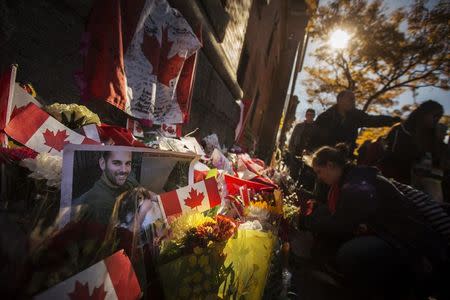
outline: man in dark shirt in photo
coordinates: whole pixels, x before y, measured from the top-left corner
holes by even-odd
[[[132,164],[132,152],[128,151],[104,151],[99,160],[99,166],[102,171],[102,175],[94,184],[91,189],[86,192],[78,198],[73,201],[73,206],[78,206],[81,210],[80,216],[83,221],[95,222],[107,225],[109,223],[117,197],[124,192],[129,190],[134,187],[138,186],[138,182],[131,176]]]

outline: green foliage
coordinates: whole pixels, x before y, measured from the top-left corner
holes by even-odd
[[[449,43],[450,31],[448,24],[450,17],[450,2],[442,0],[430,8],[429,0],[417,0],[409,7],[398,9],[389,13],[381,0],[368,1],[364,0],[335,0],[325,6],[321,6],[316,10],[310,29],[311,38],[320,44],[312,55],[319,63],[311,67],[304,68],[310,74],[305,82],[310,101],[318,101],[326,106],[341,89],[352,89],[355,93],[358,103],[366,111],[370,106],[372,110],[381,106],[388,107],[393,106],[395,97],[408,89],[415,90],[422,87],[432,86],[449,90],[448,80],[450,67]],[[338,50],[330,47],[327,42],[331,33],[338,28],[348,31],[351,37],[347,48]]]

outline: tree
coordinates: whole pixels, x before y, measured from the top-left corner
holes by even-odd
[[[310,28],[310,36],[320,44],[311,55],[319,62],[311,67],[305,67],[308,77],[305,82],[307,92],[311,101],[319,101],[323,104],[329,104],[330,99],[334,100],[337,93],[344,89],[354,90],[358,103],[365,110],[375,110],[381,106],[388,107],[393,105],[396,97],[408,89],[415,91],[420,88],[431,86],[449,90],[449,80],[450,60],[449,47],[450,27],[447,22],[450,18],[450,1],[440,1],[431,8],[428,1],[417,0],[409,7],[388,12],[388,8],[379,0],[368,1],[364,0],[335,0],[324,6],[320,6],[315,12]],[[346,49],[333,49],[327,44],[330,34],[337,28],[345,30],[352,35]]]

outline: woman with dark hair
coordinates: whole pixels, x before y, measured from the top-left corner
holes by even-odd
[[[386,177],[392,178],[406,184],[411,184],[411,179],[412,169],[415,163],[419,162],[424,157],[426,153],[430,153],[433,165],[435,166],[439,165],[441,156],[440,145],[441,143],[436,135],[437,125],[444,112],[442,105],[432,99],[424,102],[408,116],[407,120],[392,127],[387,137],[387,150],[385,156],[380,162],[378,166]]]
[[[157,198],[157,195],[143,187],[137,187],[123,193],[117,198],[110,222],[110,227],[117,228],[123,228],[129,230],[133,235],[132,257],[134,256],[136,251],[146,245],[154,252],[159,248],[153,246],[157,238],[158,234],[164,226],[163,218]]]
[[[382,297],[377,299],[405,299],[403,294],[413,283],[412,268],[423,270],[424,250],[428,256],[438,259],[441,240],[432,229],[425,225],[421,217],[391,182],[379,174],[376,168],[352,165],[347,161],[348,151],[340,144],[339,148],[324,146],[313,154],[313,168],[319,179],[330,186],[327,204],[310,205],[310,213],[301,219],[304,228],[315,234],[319,246],[316,252],[319,261],[334,267],[351,287],[352,292],[360,291],[359,299],[370,299],[369,295]]]
[[[123,193],[117,198],[110,221],[106,236],[106,240],[110,239],[112,235],[116,235],[120,242],[124,244],[124,248],[129,256],[144,293],[148,295],[157,295],[161,292],[156,273],[155,264],[155,260],[159,252],[158,242],[165,227],[156,194],[143,187],[136,187]]]

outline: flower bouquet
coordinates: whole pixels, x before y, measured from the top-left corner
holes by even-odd
[[[75,129],[80,128],[86,125],[93,124],[100,125],[100,120],[97,114],[96,114],[91,111],[86,107],[82,105],[74,104],[65,104],[55,103],[45,107],[45,110],[57,120],[65,125],[71,129]]]
[[[166,299],[217,299],[217,294],[220,286],[233,269],[224,266],[225,256],[223,253],[227,240],[235,234],[237,226],[232,220],[218,214],[215,218],[205,217],[201,213],[194,212],[180,216],[172,225],[172,239],[164,243],[161,251],[159,272]]]
[[[10,212],[14,212],[20,215],[18,221],[26,231],[30,231],[34,229],[39,221],[44,219],[44,224],[51,224],[56,216],[59,208],[59,199],[60,195],[59,186],[61,180],[62,158],[45,153],[39,154],[29,148],[17,146],[11,143],[9,148],[0,147],[0,160],[2,184],[0,199],[0,207]]]
[[[172,225],[172,239],[163,244],[160,259],[159,273],[166,299],[229,299],[233,298],[252,299],[257,299],[261,298],[264,288],[275,239],[272,234],[254,230],[238,230],[236,222],[227,217],[221,215],[211,218],[195,212],[184,215],[177,219]]]

